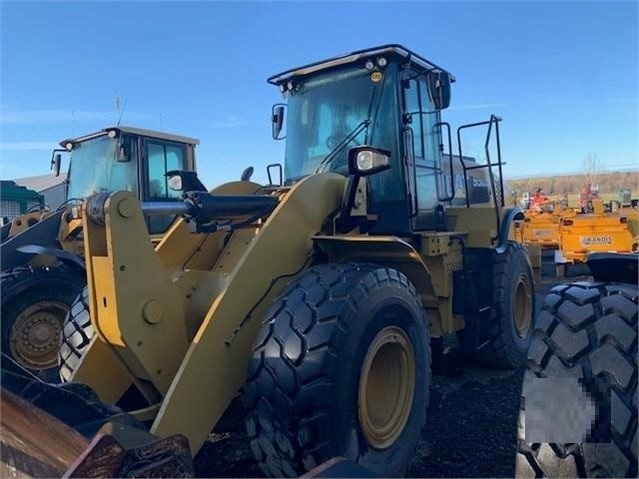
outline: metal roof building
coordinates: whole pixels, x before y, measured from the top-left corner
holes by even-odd
[[[58,177],[53,174],[49,174],[23,178],[13,179],[16,184],[37,192],[44,196],[44,201],[51,209],[55,209],[65,201],[66,197],[66,189],[65,180],[67,176],[66,173],[61,173]]]

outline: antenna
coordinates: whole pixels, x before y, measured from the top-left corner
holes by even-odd
[[[122,118],[127,102],[127,100],[125,99],[123,104],[122,109],[120,112],[120,117],[119,115],[118,121],[116,126],[119,126],[121,122]]]
[[[120,97],[117,91],[117,90],[114,92],[115,96],[115,108],[119,115],[118,116],[118,120],[116,126],[119,126],[121,122],[124,111],[126,106],[127,100],[125,99],[121,109],[120,106]]]

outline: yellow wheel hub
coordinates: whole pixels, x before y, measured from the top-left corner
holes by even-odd
[[[381,330],[372,341],[365,356],[361,370],[358,395],[358,415],[363,435],[371,446],[378,449],[385,449],[394,443],[403,431],[411,411],[415,385],[415,356],[411,342],[403,330],[394,326],[388,326]]]
[[[40,301],[24,309],[15,320],[11,328],[9,340],[10,351],[14,359],[26,368],[33,370],[45,370],[56,366],[58,361],[58,351],[60,343],[62,323],[68,308],[64,303],[53,301]]]
[[[531,285],[526,276],[522,274],[518,279],[516,284],[514,302],[514,310],[513,312],[516,330],[519,337],[522,338],[526,336],[531,326],[532,310],[532,296]]]

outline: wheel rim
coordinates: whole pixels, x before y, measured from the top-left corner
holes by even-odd
[[[371,342],[363,362],[360,378],[358,397],[358,415],[363,435],[371,446],[378,449],[387,448],[397,440],[406,425],[411,410],[415,385],[415,357],[411,342],[402,329],[394,326],[390,326],[381,330]]]
[[[530,283],[524,275],[520,275],[516,284],[514,303],[514,320],[517,334],[520,338],[524,338],[527,335],[531,325],[532,311],[532,296]]]
[[[33,370],[45,370],[56,366],[58,361],[58,351],[60,343],[61,330],[64,317],[68,309],[66,304],[55,301],[41,301],[27,307],[17,317],[11,327],[9,345],[13,358],[24,367]]]

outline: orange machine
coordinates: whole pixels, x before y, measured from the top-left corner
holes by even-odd
[[[628,215],[616,213],[605,213],[602,200],[598,199],[591,200],[593,212],[585,214],[564,214],[559,221],[559,227],[560,239],[559,248],[555,253],[555,261],[557,269],[557,276],[564,276],[567,265],[577,263],[585,263],[589,253],[598,252],[608,252],[629,253],[637,250],[637,244],[629,227]]]
[[[524,221],[522,231],[522,242],[526,245],[538,245],[544,248],[555,248],[559,247],[560,239],[559,222],[565,210],[561,208],[554,208],[552,204],[550,204],[538,211],[533,209],[524,211]]]

